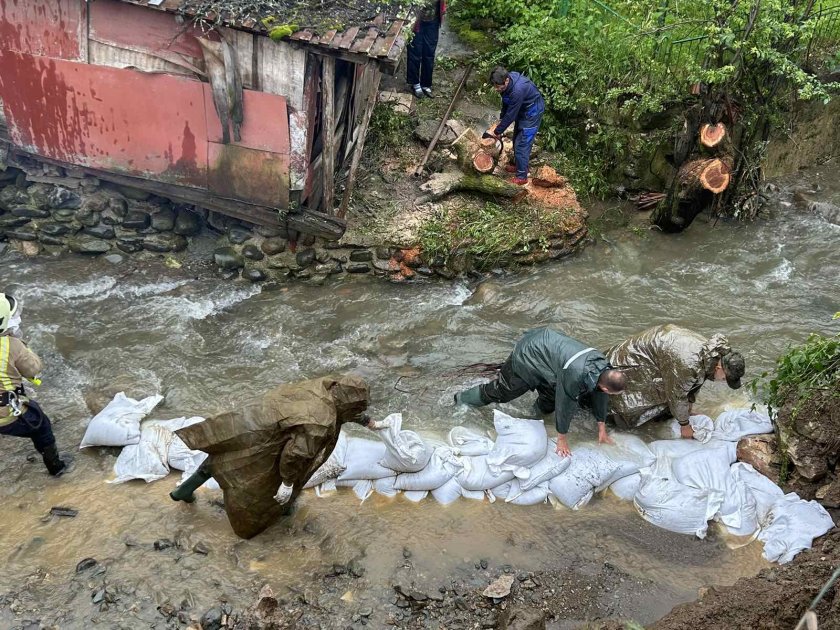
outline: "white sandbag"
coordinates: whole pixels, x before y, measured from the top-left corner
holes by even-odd
[[[462,489],[455,478],[451,479],[442,486],[431,491],[433,497],[440,505],[448,505],[459,499],[462,495]],[[405,493],[407,497],[410,493]]]
[[[617,480],[610,484],[609,489],[615,496],[624,501],[632,501],[639,489],[641,482],[641,474],[637,472],[633,474]]]
[[[749,489],[756,503],[756,510],[759,527],[763,527],[769,524],[769,517],[771,509],[777,500],[781,499],[784,495],[783,490],[769,479],[757,471],[749,463],[737,462],[730,467],[730,473],[735,481],[745,484]]]
[[[824,534],[834,527],[834,522],[826,510],[818,502],[801,500],[796,493],[789,493],[776,501],[769,512],[769,524],[759,532],[758,539],[764,543],[764,559],[784,564],[792,560],[800,551],[811,548],[813,539]]]
[[[346,467],[344,463],[346,458],[348,443],[347,435],[341,430],[337,439],[335,447],[329,456],[304,485],[304,489],[306,489],[321,485],[328,480],[333,479],[337,479],[341,473],[345,471]]]
[[[171,469],[191,473],[195,472],[208,455],[202,451],[190,449],[176,433],[171,440],[167,453],[167,463]],[[147,425],[156,425],[164,427],[174,432],[182,428],[203,422],[203,417],[184,417],[164,421],[156,420],[150,420],[143,423],[143,428]]]
[[[491,502],[496,498],[504,500],[507,503],[524,506],[529,506],[541,504],[546,502],[549,492],[549,485],[547,481],[541,483],[527,490],[523,490],[520,479],[514,479],[514,480],[495,489],[488,491]]]
[[[698,441],[691,439],[674,439],[670,440],[660,440],[652,442],[647,445],[658,461],[664,458],[675,460],[690,453],[706,449],[718,448],[724,450],[727,454],[730,463],[734,463],[736,459],[737,442],[712,440],[704,444]]]
[[[490,468],[488,462],[488,456],[477,456],[473,457],[462,457],[463,469],[456,474],[454,478],[458,485],[465,490],[472,491],[481,491],[494,488],[504,483],[511,481],[514,477],[514,472],[509,470],[504,470],[494,473]]]
[[[487,491],[475,491],[467,490],[461,487],[461,495],[463,498],[471,500],[484,501]]]
[[[345,469],[338,477],[338,481],[355,480],[373,480],[394,475],[394,471],[384,467],[379,463],[385,456],[387,448],[383,442],[352,437],[348,437],[344,463]]]
[[[634,499],[634,504],[637,510],[644,519],[657,526],[672,532],[694,535],[702,539],[707,535],[708,522],[718,510],[719,503],[709,506],[709,492],[683,485],[671,478],[642,472],[640,487]]]
[[[424,491],[404,491],[403,496],[410,501],[417,503],[425,499],[428,495],[429,491],[422,490]]]
[[[548,439],[543,421],[514,418],[494,409],[494,424],[497,434],[494,446],[487,456],[487,462],[490,469],[494,474],[503,471],[513,471],[520,478],[528,478],[530,467],[544,457]]]
[[[773,426],[769,416],[749,409],[736,409],[723,412],[714,420],[704,415],[694,415],[689,417],[689,423],[693,430],[695,440],[704,443],[714,440],[738,442],[742,437],[750,435],[764,434],[773,432]],[[680,428],[675,419],[670,426],[675,437],[680,437]]]
[[[613,444],[602,444],[596,447],[601,454],[609,458],[616,466],[614,472],[604,481],[595,488],[596,493],[605,489],[613,482],[636,473],[641,469],[651,466],[655,463],[656,457],[645,442],[636,436],[627,434],[612,434]]]
[[[390,498],[394,497],[400,492],[395,487],[396,476],[389,477],[378,479],[373,482],[373,488],[376,493]]]
[[[449,443],[455,450],[457,455],[468,456],[476,456],[487,455],[492,449],[495,443],[491,439],[465,427],[461,426],[456,426],[449,432],[448,439]]]
[[[462,461],[453,454],[451,447],[437,447],[433,453],[427,465],[421,470],[417,472],[399,474],[396,479],[395,486],[397,490],[410,491],[425,490],[429,491],[438,488],[454,477],[463,467]]]
[[[402,430],[402,414],[396,413],[386,417],[383,422],[387,423],[387,428],[383,429],[378,432],[387,449],[385,457],[380,461],[381,465],[393,471],[407,473],[420,471],[428,464],[434,449],[430,446],[414,431]]]
[[[555,451],[556,445],[554,442],[549,440],[547,444],[545,456],[530,468],[530,475],[525,479],[519,479],[519,485],[522,491],[527,491],[545,482],[549,481],[564,471],[570,466],[572,458],[558,456]]]
[[[93,446],[125,446],[139,443],[140,438],[140,422],[149,413],[163,400],[163,396],[157,395],[151,396],[138,401],[127,397],[123,392],[119,392],[110,403],[90,420],[80,446],[82,448]]]
[[[353,491],[356,496],[363,502],[373,493],[373,481],[369,480],[362,480],[356,482],[353,486]]]
[[[136,479],[142,479],[148,483],[162,478],[168,475],[170,470],[167,462],[169,446],[175,436],[173,432],[165,427],[158,425],[153,425],[143,428],[139,442],[124,447],[117,459],[114,466],[115,479],[108,482],[117,484]]]
[[[550,480],[549,487],[553,495],[564,505],[572,509],[578,509],[588,503],[596,489],[607,483],[621,466],[609,458],[601,448],[583,446],[572,449],[571,463],[565,471]]]

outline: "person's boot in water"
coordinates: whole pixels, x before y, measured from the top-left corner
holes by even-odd
[[[171,499],[175,501],[181,501],[192,504],[195,500],[194,492],[211,478],[212,474],[208,467],[200,466],[191,476],[170,493]]]

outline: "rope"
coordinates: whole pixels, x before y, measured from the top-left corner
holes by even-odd
[[[829,579],[824,585],[794,629],[795,630],[801,630],[804,628],[809,627],[816,622],[816,614],[813,612],[816,607],[825,596],[840,576],[840,566],[834,572]]]

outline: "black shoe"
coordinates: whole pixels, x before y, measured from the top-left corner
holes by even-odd
[[[181,501],[192,504],[195,500],[194,492],[213,476],[208,467],[202,465],[187,479],[174,490],[169,495],[172,500],[177,501]]]
[[[68,464],[71,463],[62,459],[54,443],[44,449],[45,450],[41,453],[43,461],[50,475],[58,477],[70,471]],[[65,455],[65,458],[72,461],[70,457]]]

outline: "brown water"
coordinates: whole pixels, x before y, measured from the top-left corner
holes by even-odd
[[[123,385],[135,393],[163,393],[167,399],[152,417],[212,414],[244,401],[272,385],[338,370],[357,370],[372,382],[373,416],[403,411],[406,427],[441,436],[454,424],[491,428],[492,410],[453,410],[451,394],[472,381],[444,375],[461,364],[503,359],[524,329],[549,324],[603,348],[653,324],[673,322],[707,333],[726,332],[746,358],[750,377],[768,368],[788,343],[802,341],[809,332],[837,330],[831,319],[838,306],[840,228],[785,206],[790,190],[778,193],[772,218],[749,225],[698,222],[683,235],[611,233],[574,259],[487,281],[478,289],[465,283],[398,286],[371,279],[341,281],[322,288],[297,284],[275,289],[192,276],[156,263],[119,262],[65,257],[60,260],[0,258],[2,284],[18,282],[25,286],[24,327],[32,345],[47,362],[39,399],[54,420],[60,445],[74,450],[90,417],[83,395]],[[703,541],[664,532],[644,522],[631,506],[603,496],[580,511],[460,501],[444,509],[430,498],[419,504],[375,496],[361,505],[349,489],[321,500],[306,492],[293,516],[250,542],[237,539],[207,492],[192,506],[172,503],[166,496],[179,479],[176,475],[152,484],[107,485],[117,450],[89,449],[77,453],[77,471],[61,481],[46,477],[27,440],[0,440],[0,558],[4,559],[0,594],[23,588],[26,578],[42,597],[37,615],[0,608],[0,627],[10,627],[16,618],[42,618],[67,627],[87,627],[99,617],[90,600],[90,588],[104,579],[74,576],[76,562],[91,555],[108,566],[107,580],[132,586],[138,607],[185,599],[200,611],[223,599],[245,606],[261,583],[305,589],[333,563],[361,556],[370,590],[353,595],[376,604],[389,599],[389,580],[409,547],[417,581],[440,585],[481,558],[522,571],[561,566],[593,567],[607,562],[651,584],[651,596],[623,603],[622,611],[646,623],[694,596],[701,585],[731,583],[764,567],[759,542],[732,551],[719,536]],[[710,384],[705,387],[699,404],[712,414],[725,405],[748,404],[746,394]],[[107,627],[144,627],[131,596],[122,596],[118,612],[102,618]],[[177,556],[150,551],[151,542],[163,538],[178,540],[185,551]],[[40,520],[56,504],[79,509],[78,517]],[[581,417],[572,425],[575,439],[593,438],[594,423]],[[525,415],[533,399],[528,397],[504,408]],[[840,203],[840,189],[827,187],[817,197]],[[212,550],[207,557],[187,552],[199,540]],[[802,187],[836,178],[813,176]],[[661,427],[644,432],[654,438]]]

